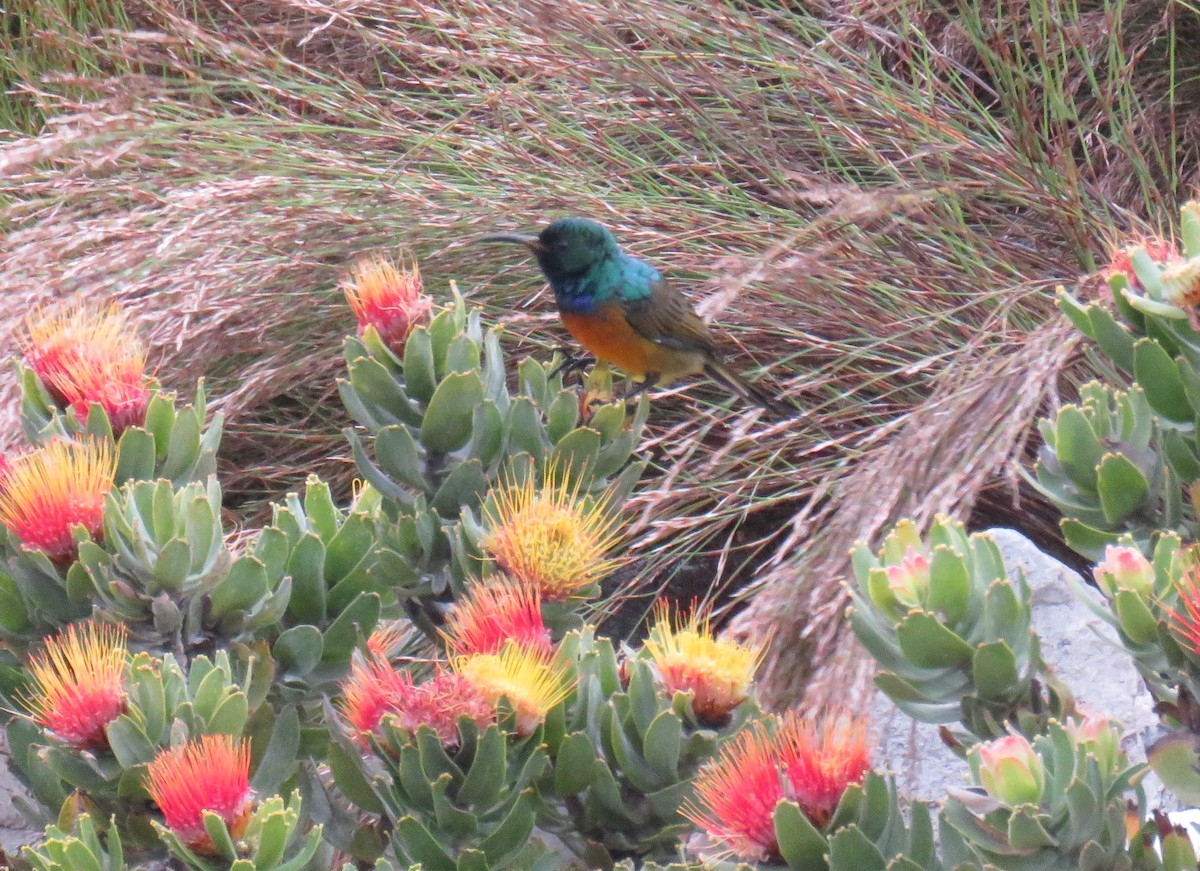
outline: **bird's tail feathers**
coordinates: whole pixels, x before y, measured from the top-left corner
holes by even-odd
[[[724,364],[714,361],[707,361],[704,366],[705,373],[715,381],[735,395],[748,402],[756,404],[769,411],[781,414],[794,413],[797,409],[756,385],[747,381],[727,368]]]

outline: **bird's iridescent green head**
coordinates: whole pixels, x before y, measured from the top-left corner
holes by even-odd
[[[564,284],[584,277],[603,264],[620,256],[620,250],[613,235],[602,225],[585,218],[572,217],[557,220],[547,226],[536,236],[513,234],[494,234],[483,237],[480,242],[510,242],[525,245],[534,253],[545,276],[556,289]]]
[[[564,218],[551,223],[538,236],[540,249],[537,253],[539,264],[552,285],[556,278],[564,279],[584,275],[605,261],[619,256],[619,250],[615,238],[606,228],[595,222],[584,218]]]

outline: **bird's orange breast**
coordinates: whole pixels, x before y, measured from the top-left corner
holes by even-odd
[[[649,373],[658,373],[665,384],[685,374],[700,371],[703,358],[699,355],[668,348],[644,338],[633,329],[620,306],[614,303],[598,307],[595,311],[586,314],[562,312],[561,319],[568,332],[586,349],[598,359],[615,366],[636,379],[642,379]]]

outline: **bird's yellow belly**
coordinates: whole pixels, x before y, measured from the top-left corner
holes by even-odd
[[[699,351],[686,351],[664,347],[641,336],[629,324],[619,306],[603,306],[589,314],[561,313],[561,318],[566,329],[579,343],[599,360],[611,364],[637,380],[642,380],[650,373],[658,374],[659,383],[666,384],[686,375],[703,371],[704,356]]]

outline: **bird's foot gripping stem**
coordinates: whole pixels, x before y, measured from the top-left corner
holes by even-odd
[[[626,401],[633,399],[653,388],[659,383],[660,377],[657,373],[647,373],[643,380],[635,385],[626,389],[616,392],[615,398]]]
[[[594,357],[575,354],[572,349],[566,346],[560,346],[554,351],[562,356],[563,360],[551,370],[548,377],[553,378],[559,375],[566,376],[573,372],[579,372],[594,365],[597,361]]]

